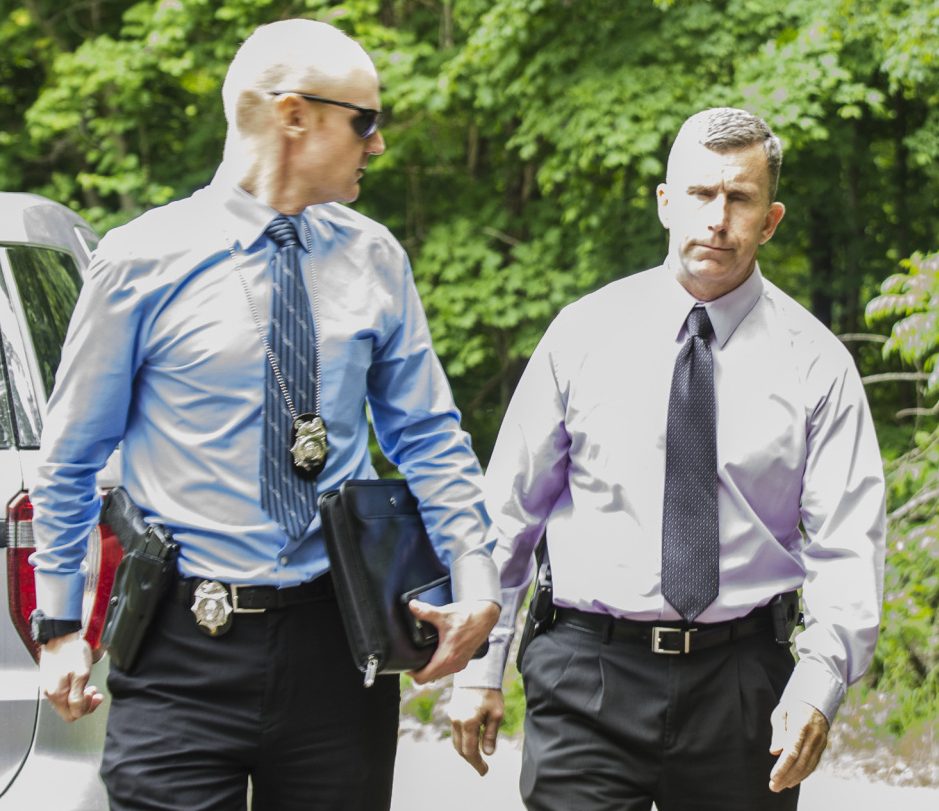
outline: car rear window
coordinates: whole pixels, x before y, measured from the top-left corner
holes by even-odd
[[[19,246],[8,248],[8,256],[26,317],[27,324],[36,352],[38,364],[47,394],[51,392],[60,358],[62,345],[81,284],[81,275],[73,257],[66,252],[45,248]]]
[[[39,406],[36,400],[25,359],[4,332],[2,336],[2,353],[0,353],[0,384],[6,391],[6,396],[0,397],[0,447],[39,448],[41,425]]]
[[[6,449],[14,446],[15,442],[14,431],[8,394],[8,396],[0,396],[0,449]],[[6,363],[7,351],[7,341],[5,336],[1,336],[3,341],[3,352],[0,352],[0,383],[2,390],[11,391],[6,387],[9,376]]]

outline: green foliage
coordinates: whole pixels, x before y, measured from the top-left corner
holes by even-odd
[[[880,691],[891,691],[902,698],[887,719],[888,729],[898,734],[915,724],[936,716],[935,711],[939,704],[939,558],[939,436],[939,428],[917,435],[916,447],[888,467],[890,521],[888,529],[888,563],[885,580],[884,609],[881,636],[869,680]]]
[[[899,735],[935,716],[939,703],[939,508],[939,426],[936,419],[937,408],[921,405],[939,393],[936,376],[939,353],[939,254],[917,255],[902,263],[907,272],[890,276],[882,285],[882,294],[868,303],[867,320],[873,324],[892,324],[891,334],[884,346],[884,356],[898,356],[909,365],[928,373],[920,406],[907,412],[919,420],[912,449],[887,463],[888,499],[888,563],[886,571],[884,613],[881,636],[869,680],[879,692],[894,691],[899,697],[886,717],[887,729]]]
[[[755,0],[651,2],[537,2],[498,0],[455,4],[450,39],[413,63],[434,67],[436,81],[410,76],[409,103],[424,98],[423,110],[390,134],[388,148],[396,153],[393,175],[407,169],[407,183],[392,177],[386,189],[396,191],[391,208],[367,193],[366,204],[395,218],[412,253],[438,343],[473,432],[488,448],[490,415],[500,413],[534,341],[560,305],[615,278],[660,262],[665,239],[655,214],[654,189],[663,174],[668,145],[685,116],[706,105],[739,104],[764,114],[782,135],[788,149],[781,194],[790,211],[763,268],[839,330],[854,330],[885,266],[936,235],[937,198],[932,145],[939,132],[932,110],[938,89],[928,33],[907,35],[908,26],[924,18],[919,2],[801,1],[783,5]]]
[[[505,713],[501,731],[506,735],[511,736],[518,735],[522,731],[525,713],[525,699],[523,679],[512,663],[507,669],[507,674],[504,689]]]
[[[780,194],[789,210],[779,234],[764,253],[764,270],[839,330],[854,330],[885,266],[936,240],[939,217],[939,3],[905,0],[577,0],[108,0],[77,4],[29,0],[0,14],[0,188],[42,192],[84,213],[101,231],[209,182],[220,157],[225,125],[218,93],[226,67],[239,42],[259,23],[290,16],[309,16],[334,22],[364,43],[377,62],[394,119],[386,130],[388,152],[373,164],[358,207],[389,225],[410,251],[436,341],[478,449],[485,460],[514,385],[539,336],[560,306],[611,280],[661,262],[666,239],[656,217],[654,189],[663,176],[669,143],[685,116],[707,105],[738,104],[765,115],[788,147]]]
[[[875,324],[895,319],[890,336],[884,347],[884,356],[896,355],[906,363],[927,372],[926,395],[939,393],[939,310],[939,253],[926,256],[917,254],[901,263],[909,272],[895,274],[886,279],[881,286],[881,295],[869,303],[866,312],[868,321]]]
[[[420,725],[429,725],[440,721],[441,701],[442,688],[428,687],[418,687],[407,673],[400,676],[402,698],[401,714],[414,718]]]

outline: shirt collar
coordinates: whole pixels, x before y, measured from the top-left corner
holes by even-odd
[[[258,199],[227,177],[220,167],[210,186],[211,190],[217,197],[223,213],[226,238],[232,247],[242,250],[247,250],[261,237],[268,226],[281,213]],[[312,250],[312,231],[305,219],[306,212],[287,216],[294,223],[300,242],[308,253]]]
[[[700,302],[683,287],[666,264],[664,268],[670,279],[666,295],[666,305],[670,317],[678,321],[676,338],[681,336],[689,310],[696,304],[701,303],[706,309],[714,331],[714,339],[718,346],[722,348],[762,295],[764,286],[762,274],[757,263],[748,278],[737,287],[719,298],[709,302]]]

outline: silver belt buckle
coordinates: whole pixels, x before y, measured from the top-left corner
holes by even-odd
[[[230,584],[229,588],[231,593],[232,603],[232,611],[236,614],[248,614],[263,613],[267,610],[264,608],[257,608],[253,609],[243,608],[239,605],[239,586],[236,584]]]
[[[693,628],[685,630],[677,628],[658,626],[653,626],[652,631],[652,651],[657,654],[672,655],[688,654],[690,650],[691,635],[698,629]],[[683,635],[683,644],[680,648],[672,650],[662,648],[662,635],[670,633]]]

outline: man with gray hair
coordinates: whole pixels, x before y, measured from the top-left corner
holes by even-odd
[[[503,614],[491,638],[489,655],[460,674],[450,707],[455,748],[483,774],[503,715],[501,680],[516,615],[532,575],[531,553],[544,533],[549,563],[539,569],[538,632],[520,655],[527,700],[521,791],[531,811],[649,811],[746,811],[796,808],[799,784],[816,766],[847,685],[861,676],[872,657],[880,618],[885,530],[883,473],[876,438],[860,378],[849,353],[821,323],[761,275],[756,252],[772,237],[786,210],[775,198],[781,160],[780,142],[761,119],[742,110],[723,108],[699,112],[684,123],[669,154],[666,181],[657,187],[658,214],[670,237],[664,265],[624,278],[563,309],[533,354],[506,414],[487,473],[486,488],[503,588]],[[790,653],[790,636],[798,623],[800,590],[805,629],[795,636],[798,664]]]
[[[96,251],[69,330],[44,432],[39,486],[35,490],[37,628],[45,693],[61,716],[71,721],[99,707],[104,695],[88,682],[90,652],[80,633],[84,543],[100,512],[94,476],[122,441],[122,484],[148,521],[165,526],[179,547],[177,576],[146,634],[136,664],[110,672],[111,705],[102,771],[113,809],[244,810],[249,776],[255,811],[378,811],[389,808],[397,738],[398,676],[381,676],[368,688],[352,661],[331,582],[316,499],[348,479],[372,478],[366,403],[382,451],[407,477],[436,550],[450,565],[456,602],[440,608],[415,602],[414,615],[439,629],[438,650],[414,679],[432,680],[464,667],[498,618],[498,582],[485,542],[488,527],[480,471],[432,343],[407,258],[387,229],[338,203],[355,201],[370,158],[383,153],[378,76],[363,48],[329,24],[290,19],[261,27],[246,40],[232,62],[222,91],[229,128],[223,163],[210,186],[107,234]]]

